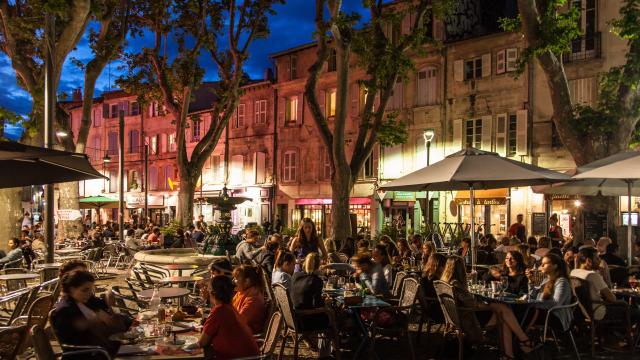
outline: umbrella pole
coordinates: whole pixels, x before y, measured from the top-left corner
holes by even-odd
[[[475,246],[476,248],[475,231],[475,199],[473,185],[470,185],[470,203],[471,225],[471,259],[472,271],[476,271],[476,253]]]
[[[632,180],[626,180],[627,184],[628,196],[627,202],[628,208],[628,213],[627,236],[627,242],[628,262],[629,267],[632,263],[633,252],[632,243],[632,232],[631,209],[631,196]]]

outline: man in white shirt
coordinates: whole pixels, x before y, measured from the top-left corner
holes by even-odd
[[[579,251],[576,260],[576,268],[570,272],[571,277],[576,277],[589,282],[589,291],[594,313],[595,320],[602,320],[607,312],[606,303],[612,303],[616,301],[614,294],[610,290],[603,278],[598,272],[593,270],[597,264],[597,254],[594,248],[584,248]]]

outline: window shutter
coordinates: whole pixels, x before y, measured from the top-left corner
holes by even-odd
[[[164,134],[161,134],[160,144],[162,153],[164,153],[168,152],[168,136],[166,133],[162,133]]]
[[[516,71],[517,69],[518,49],[516,48],[508,48],[510,49],[506,49],[506,71],[510,72],[512,71]]]
[[[458,60],[454,61],[454,80],[457,81],[462,81],[465,79],[463,78],[464,72],[464,64],[463,60]]]
[[[352,83],[350,87],[350,108],[351,116],[355,117],[359,115],[359,104],[360,88],[358,83],[356,82],[357,83]]]
[[[517,116],[516,146],[516,155],[528,155],[528,124],[527,117],[528,119],[528,114],[527,110],[518,110],[516,114]]]
[[[286,101],[286,99],[285,97],[281,97],[277,100],[279,101],[278,114],[278,121],[280,124],[284,124],[285,122]]]
[[[491,114],[486,116],[482,116],[481,144],[482,150],[488,151],[492,151],[492,126],[493,120]]]
[[[394,87],[393,92],[393,109],[397,110],[402,109],[403,103],[403,83],[401,79],[398,79]]]
[[[254,164],[255,182],[257,184],[261,184],[265,183],[266,177],[265,167],[266,165],[266,156],[264,152],[255,152]]]
[[[317,96],[318,104],[323,115],[326,117],[327,113],[327,100],[326,102],[327,95],[327,91],[325,90],[318,90],[317,92]]]
[[[303,123],[303,111],[304,97],[303,93],[300,93],[297,98],[298,99],[297,104],[297,115],[296,124],[299,125]]]
[[[291,80],[290,67],[290,62],[288,58],[283,56],[283,60],[282,60],[280,69],[283,70],[279,73],[283,74],[284,78],[280,80],[283,81],[287,81]]]
[[[128,116],[130,115],[129,110],[129,101],[123,101],[121,105],[121,110],[123,110],[124,114],[124,116]]]
[[[491,74],[492,60],[491,53],[487,53],[482,55],[482,77],[489,77]]]
[[[406,14],[402,20],[401,27],[401,31],[403,35],[406,35],[411,33],[411,25],[412,27],[411,18],[411,14]]]
[[[496,115],[496,152],[501,156],[506,156],[507,140],[507,125],[508,115],[505,113]]]
[[[496,55],[496,74],[502,74],[504,73],[506,68],[505,55],[505,50],[503,49],[499,51],[498,51]]]
[[[453,123],[453,130],[452,153],[457,151],[465,147],[466,147],[462,140],[463,139],[462,128],[462,119],[455,119]]]
[[[443,29],[444,27],[442,21],[434,19],[433,24],[433,36],[435,40],[444,40],[444,35],[443,37],[444,32]]]

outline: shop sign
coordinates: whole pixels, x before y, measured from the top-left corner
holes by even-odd
[[[394,192],[393,200],[396,201],[415,201],[416,197],[414,196],[417,195],[413,192],[397,191]]]
[[[546,214],[543,212],[535,212],[537,213],[532,213],[532,235],[547,235]]]
[[[546,194],[544,195],[546,200],[576,200],[580,199],[579,195],[575,195],[557,194]]]
[[[144,200],[145,198],[144,193],[135,193],[131,194],[127,194],[125,199],[128,207],[144,207]],[[148,206],[164,206],[164,196],[154,195],[148,195]]]
[[[57,212],[57,216],[58,220],[67,221],[71,221],[76,220],[82,218],[82,216],[79,210],[73,209],[59,209]]]
[[[475,205],[506,205],[508,199],[504,198],[474,198]],[[470,203],[470,199],[468,198],[457,198],[455,200],[458,205],[469,205]]]

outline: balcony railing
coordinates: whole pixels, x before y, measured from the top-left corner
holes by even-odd
[[[601,57],[601,32],[595,32],[597,33],[587,34],[577,38],[572,41],[571,47],[571,51],[563,54],[563,62],[567,63],[592,59]]]

